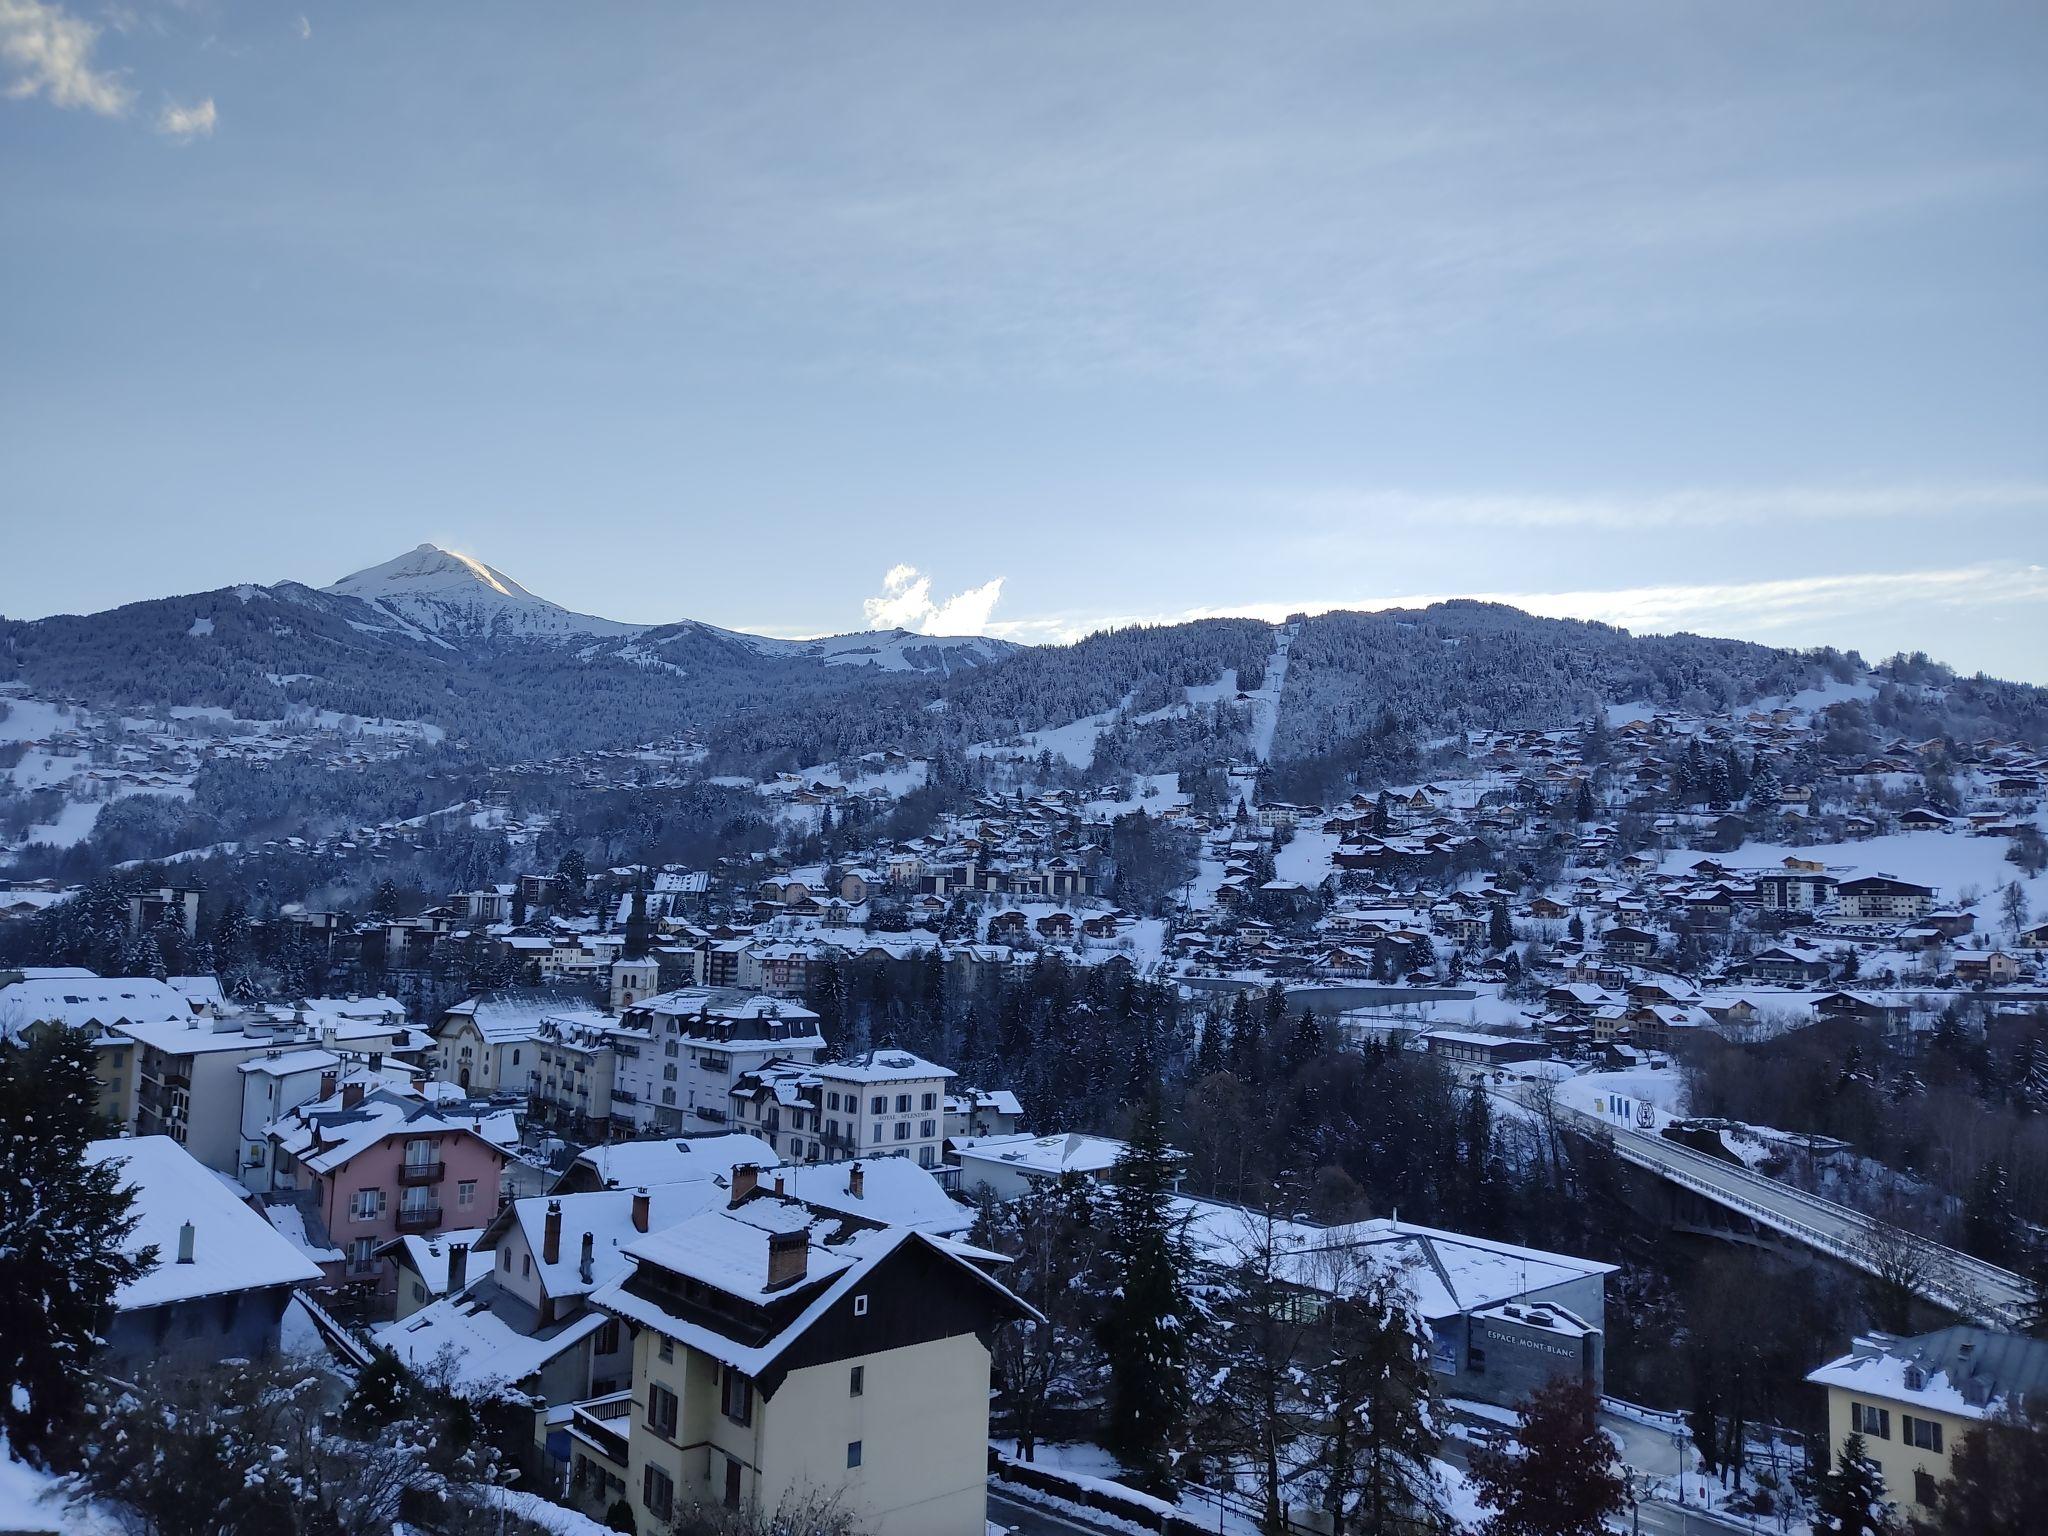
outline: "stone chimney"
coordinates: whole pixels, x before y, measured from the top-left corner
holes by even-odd
[[[190,1264],[195,1261],[196,1227],[192,1222],[186,1221],[180,1226],[178,1240],[178,1264]]]
[[[767,1235],[768,1249],[767,1290],[779,1290],[804,1279],[807,1272],[808,1235],[807,1228],[791,1232],[772,1232]]]
[[[581,1251],[579,1265],[579,1275],[581,1283],[588,1285],[592,1283],[594,1272],[594,1234],[586,1230],[582,1236]]]
[[[448,1269],[448,1294],[453,1295],[461,1291],[467,1283],[467,1267],[470,1250],[468,1243],[454,1243],[450,1245]]]
[[[333,1070],[326,1070],[321,1073],[320,1082],[319,1097],[322,1102],[333,1097],[337,1090],[338,1084],[338,1073]]]
[[[347,1082],[342,1088],[342,1106],[343,1110],[352,1109],[359,1105],[364,1095],[364,1085],[360,1080]]]
[[[648,1190],[644,1187],[639,1187],[633,1194],[631,1205],[631,1218],[634,1229],[642,1234],[648,1231],[650,1218],[650,1198]]]
[[[551,1199],[546,1206],[543,1245],[543,1262],[551,1266],[559,1262],[562,1219],[560,1199]]]
[[[850,1197],[857,1199],[864,1199],[864,1169],[860,1161],[854,1161],[849,1169],[847,1186]]]
[[[732,1169],[729,1204],[736,1207],[751,1195],[758,1185],[760,1169],[754,1165],[737,1165]]]

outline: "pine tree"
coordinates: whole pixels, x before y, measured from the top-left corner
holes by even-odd
[[[1312,1010],[1304,1008],[1288,1041],[1287,1065],[1290,1075],[1298,1074],[1316,1060],[1322,1053],[1325,1047],[1324,1031],[1320,1020]]]
[[[1192,1071],[1193,1080],[1200,1081],[1224,1070],[1223,1025],[1221,1017],[1213,1010],[1203,1016]]]
[[[0,1297],[0,1423],[15,1451],[43,1465],[63,1460],[68,1435],[83,1412],[88,1364],[99,1343],[95,1330],[119,1286],[148,1272],[157,1261],[154,1247],[130,1257],[120,1250],[137,1223],[118,1160],[86,1161],[87,1144],[109,1130],[97,1113],[94,1056],[85,1031],[43,1027],[29,1037],[0,1043]]]
[[[1248,993],[1240,991],[1233,1000],[1230,1017],[1229,1069],[1242,1083],[1256,1083],[1262,1076],[1264,1043]]]
[[[1574,820],[1581,824],[1595,820],[1596,808],[1589,780],[1582,778],[1578,784],[1574,804]]]
[[[1481,1528],[1485,1536],[1600,1536],[1608,1517],[1621,1511],[1627,1492],[1614,1446],[1597,1421],[1598,1400],[1589,1385],[1559,1377],[1534,1392],[1518,1406],[1518,1426],[1510,1444],[1476,1449],[1470,1457],[1471,1481],[1482,1502],[1494,1510]]]
[[[1504,900],[1496,899],[1490,906],[1488,922],[1488,946],[1497,954],[1511,945],[1513,941],[1513,928],[1507,905]]]
[[[1113,1171],[1114,1188],[1109,1199],[1105,1253],[1111,1299],[1098,1336],[1109,1368],[1109,1398],[1104,1443],[1142,1489],[1169,1497],[1175,1485],[1173,1453],[1181,1438],[1186,1412],[1186,1375],[1192,1307],[1184,1286],[1185,1246],[1174,1225],[1170,1200],[1173,1174],[1155,1093],[1144,1102],[1131,1138]]]
[[[1816,1507],[1812,1528],[1816,1536],[1883,1536],[1898,1529],[1893,1508],[1886,1499],[1883,1477],[1876,1463],[1868,1456],[1865,1441],[1860,1434],[1850,1434],[1841,1445],[1835,1467],[1817,1481],[1815,1501]]]
[[[1984,1164],[1973,1183],[1964,1207],[1965,1245],[1969,1252],[1994,1264],[2009,1265],[2017,1248],[2022,1225],[2004,1166],[1995,1159]]]

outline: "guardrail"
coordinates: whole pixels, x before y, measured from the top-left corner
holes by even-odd
[[[1617,1154],[1715,1202],[1739,1211],[1762,1224],[1871,1273],[1877,1272],[1870,1245],[1883,1225],[1874,1217],[1697,1151],[1608,1121],[1572,1106],[1556,1106],[1566,1120],[1610,1130]],[[2032,1294],[2023,1277],[1929,1240],[1926,1247],[1937,1267],[1969,1284],[1949,1286],[1938,1274],[1925,1277],[1921,1287],[1932,1300],[1992,1323],[2013,1324]],[[1826,1231],[1740,1192],[1742,1186],[1766,1193],[1781,1202],[1833,1218],[1853,1235]],[[1699,1173],[1701,1166],[1710,1170],[1711,1177]]]

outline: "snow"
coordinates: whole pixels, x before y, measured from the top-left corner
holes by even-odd
[[[511,578],[473,558],[424,543],[403,555],[345,577],[326,588],[328,592],[361,599],[403,624],[414,625],[436,636],[454,633],[530,639],[556,639],[573,636],[617,636],[638,634],[647,627],[575,613],[528,591]]]
[[[117,1309],[132,1310],[196,1298],[317,1280],[321,1271],[259,1214],[236,1198],[215,1175],[168,1136],[95,1140],[86,1150],[89,1163],[122,1162],[126,1183],[136,1189],[137,1228],[121,1246],[131,1254],[154,1244],[160,1259],[154,1270],[122,1286],[114,1298]],[[188,1222],[196,1229],[192,1262],[178,1262],[181,1228]]]
[[[1557,1090],[1559,1102],[1628,1127],[1638,1126],[1639,1105],[1650,1104],[1656,1130],[1685,1113],[1685,1087],[1683,1075],[1675,1069],[1659,1070],[1641,1068],[1624,1071],[1596,1072],[1561,1080]]]
[[[1294,631],[1291,625],[1280,630],[1262,687],[1247,691],[1253,710],[1250,744],[1254,757],[1262,763],[1270,759],[1287,672],[1289,652]]]
[[[54,820],[29,826],[23,838],[24,845],[44,844],[60,848],[71,848],[84,841],[91,833],[106,802],[70,800],[65,803]]]
[[[1795,845],[1751,842],[1733,854],[1717,855],[1731,870],[1755,873],[1779,871],[1787,857],[1819,862],[1839,878],[1884,874],[1938,889],[1938,906],[1951,906],[1972,888],[1984,899],[1978,910],[1980,930],[1998,926],[1994,897],[2008,884],[2019,878],[2035,911],[2048,901],[2048,872],[2025,880],[2017,866],[2006,860],[2007,839],[1954,832],[1927,831],[1894,833],[1857,841]],[[1665,873],[1682,873],[1706,854],[1697,849],[1665,851],[1661,868]]]
[[[214,633],[214,623],[211,618],[202,615],[194,617],[186,632],[188,636],[194,637],[207,636]]]
[[[1339,834],[1331,832],[1300,830],[1274,856],[1276,878],[1309,887],[1317,886],[1331,874],[1333,866],[1331,860],[1341,843]]]
[[[1092,766],[1097,743],[1102,733],[1115,723],[1121,714],[1121,707],[1086,717],[1061,726],[1032,732],[1001,742],[982,742],[967,747],[968,756],[998,761],[1030,761],[1047,752],[1077,768],[1085,769]]]

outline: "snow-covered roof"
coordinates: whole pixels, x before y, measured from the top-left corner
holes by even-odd
[[[132,1310],[215,1295],[318,1280],[321,1270],[263,1217],[237,1197],[223,1181],[168,1136],[100,1139],[87,1146],[88,1163],[118,1162],[123,1165],[123,1183],[138,1193],[132,1209],[138,1224],[121,1246],[130,1255],[153,1245],[160,1251],[157,1265],[149,1273],[120,1287],[114,1299],[117,1309]],[[188,1222],[195,1228],[192,1262],[179,1263],[181,1228]]]
[[[1808,1373],[1809,1382],[1968,1419],[1987,1418],[1999,1405],[2048,1394],[2048,1342],[2018,1334],[1960,1325],[1913,1337],[1873,1334],[1854,1339],[1851,1352]]]
[[[1094,1174],[1110,1170],[1125,1148],[1121,1141],[1076,1133],[1036,1136],[1026,1132],[997,1136],[957,1138],[950,1144],[963,1165],[963,1183],[971,1183],[972,1163],[1003,1164],[1027,1174],[1051,1178],[1067,1172]]]
[[[476,1282],[458,1295],[440,1298],[407,1317],[373,1330],[374,1340],[415,1370],[445,1361],[456,1387],[474,1391],[519,1383],[603,1327],[610,1320],[604,1312],[584,1311],[564,1322],[528,1330],[533,1314],[499,1289],[487,1264]]]
[[[102,978],[86,973],[60,976],[29,976],[0,988],[0,1038],[7,1038],[24,1027],[40,1023],[60,1023],[73,1027],[110,1026],[116,1024],[186,1023],[194,1017],[192,1005],[168,984],[148,978]]]
[[[1567,1282],[1616,1272],[1613,1265],[1385,1218],[1325,1228],[1275,1218],[1272,1241],[1284,1256],[1279,1271],[1294,1284],[1321,1291],[1341,1287],[1360,1278],[1363,1266],[1392,1267],[1400,1273],[1423,1316],[1432,1321],[1500,1305]],[[1175,1196],[1174,1210],[1195,1253],[1210,1263],[1228,1266],[1250,1255],[1265,1241],[1268,1219],[1263,1213],[1212,1201]]]
[[[733,1167],[744,1165],[767,1167],[777,1163],[777,1154],[768,1143],[749,1133],[732,1132],[713,1135],[618,1143],[589,1147],[576,1160],[576,1164],[593,1172],[602,1184],[627,1190],[701,1179],[730,1178]]]
[[[461,1102],[444,1105],[387,1088],[368,1093],[353,1106],[345,1106],[340,1095],[295,1109],[266,1128],[272,1141],[315,1173],[333,1172],[386,1137],[472,1136],[502,1151],[515,1147],[520,1137],[515,1110]]]

